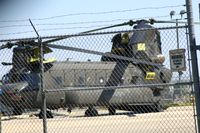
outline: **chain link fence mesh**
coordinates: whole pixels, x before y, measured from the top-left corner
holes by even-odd
[[[44,58],[42,59],[43,69],[43,87],[44,91],[41,90],[41,65],[40,50],[37,39],[35,41],[31,40],[10,42],[1,42],[6,45],[6,49],[3,49],[3,45],[0,53],[1,59],[1,74],[2,78],[1,95],[1,110],[4,116],[2,118],[2,133],[43,132],[43,123],[47,123],[47,129],[48,133],[59,132],[59,133],[70,132],[168,132],[195,132],[195,109],[193,91],[191,79],[190,56],[188,40],[187,27],[181,27],[153,28],[143,29],[137,28],[129,31],[107,32],[73,35],[56,37],[60,41],[53,41],[55,37],[47,38],[42,38],[43,50]],[[185,49],[186,65],[186,71],[172,72],[170,68],[170,59],[169,50],[180,49]],[[45,93],[46,105],[46,119],[42,110],[43,106],[42,93]],[[179,34],[177,43],[177,30]]]

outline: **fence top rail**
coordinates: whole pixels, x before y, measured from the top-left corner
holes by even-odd
[[[84,33],[68,34],[63,35],[49,36],[41,36],[39,37],[43,40],[44,39],[48,39],[63,38],[73,37],[86,36],[98,35],[113,34],[119,33],[130,32],[138,31],[149,30],[167,30],[179,28],[186,28],[189,26],[185,25],[183,26],[173,26],[169,27],[155,28],[149,28],[139,29],[127,30],[123,30],[109,31],[105,32],[107,31],[100,32]],[[0,39],[0,42],[6,42],[21,41],[34,40],[38,40],[38,37],[32,37],[28,38],[23,38],[7,39]]]

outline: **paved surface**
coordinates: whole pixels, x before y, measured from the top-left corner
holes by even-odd
[[[192,107],[172,107],[174,108],[169,108],[163,112],[156,113],[138,114],[134,114],[129,112],[121,111],[117,111],[117,115],[107,115],[108,111],[101,109],[99,112],[100,116],[96,117],[83,117],[84,111],[83,109],[75,110],[70,114],[66,112],[61,111],[53,112],[57,114],[54,119],[48,119],[47,123],[48,129],[48,133],[103,133],[107,132],[132,133],[167,133],[171,132],[182,133],[195,133],[194,114]],[[26,114],[19,117],[11,117],[13,118],[3,117],[2,120],[2,133],[43,133],[43,121],[34,116],[30,117],[30,116]]]

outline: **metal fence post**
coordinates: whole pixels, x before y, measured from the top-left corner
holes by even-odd
[[[191,53],[192,65],[193,81],[194,82],[195,98],[196,105],[197,117],[197,122],[198,132],[200,133],[200,92],[199,75],[198,64],[197,57],[197,53],[196,48],[197,48],[195,39],[194,26],[193,16],[192,9],[192,0],[186,0],[187,17],[189,33],[190,49]]]
[[[0,133],[2,133],[2,111],[0,109]],[[1,105],[0,104],[0,106],[1,106]],[[2,109],[2,108],[1,107],[1,109]]]
[[[199,4],[199,21],[200,19],[200,2]]]
[[[41,110],[43,114],[43,133],[47,133],[47,121],[46,110],[47,112],[46,103],[46,96],[44,87],[43,82],[44,67],[43,62],[44,57],[42,56],[44,55],[43,52],[43,45],[42,40],[39,34],[33,24],[31,20],[29,19],[30,22],[32,26],[38,37],[39,54],[40,58],[40,89],[39,87],[40,91],[38,93],[42,92],[41,93],[42,97],[42,108]]]
[[[39,40],[40,52],[40,88],[42,95],[42,105],[43,119],[43,133],[47,133],[47,122],[46,109],[47,111],[46,106],[46,96],[43,84],[43,75],[44,71],[43,58],[43,44],[41,39],[39,36],[38,42]]]

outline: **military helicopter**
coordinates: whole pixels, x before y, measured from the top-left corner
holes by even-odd
[[[126,25],[134,26],[134,30],[132,32],[120,33],[117,34],[111,39],[112,43],[112,48],[110,52],[105,53],[84,49],[66,46],[51,44],[53,42],[69,38],[67,37],[60,37],[53,39],[47,40],[43,42],[43,55],[52,52],[52,48],[101,55],[101,61],[97,62],[87,61],[89,62],[58,62],[53,59],[42,59],[44,65],[43,84],[45,90],[47,91],[46,96],[46,107],[51,110],[47,110],[47,118],[51,118],[53,117],[51,109],[68,108],[69,113],[74,107],[89,107],[85,112],[85,116],[97,116],[98,112],[95,108],[95,106],[103,106],[108,108],[109,114],[115,114],[117,109],[146,112],[157,112],[162,110],[160,103],[160,93],[164,88],[155,85],[151,86],[142,87],[139,85],[152,84],[160,84],[170,82],[172,75],[171,71],[163,66],[164,58],[162,54],[160,34],[159,31],[152,26],[153,22],[154,21],[141,20],[137,21],[131,21],[109,27],[105,27],[80,33],[82,35],[99,30]],[[21,115],[25,109],[42,109],[42,93],[40,87],[40,68],[39,43],[34,40],[26,41],[10,42],[1,46],[0,49],[9,48],[13,47],[13,52],[12,63],[1,63],[4,65],[12,65],[12,69],[8,73],[3,76],[2,81],[3,85],[0,86],[2,92],[1,97],[1,102],[5,105],[12,108],[14,115]],[[39,118],[43,118],[42,110],[39,114]]]

